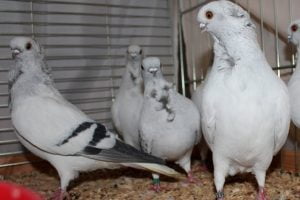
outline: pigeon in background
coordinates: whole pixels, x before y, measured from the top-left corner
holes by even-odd
[[[24,37],[17,37],[12,40],[10,44],[14,60],[14,64],[11,68],[9,74],[10,98],[11,115],[13,124],[15,128],[17,136],[22,144],[33,153],[42,158],[50,162],[57,170],[60,178],[61,184],[60,188],[54,197],[58,200],[62,200],[67,194],[66,190],[70,181],[78,176],[80,171],[88,171],[103,168],[113,169],[122,166],[128,166],[143,169],[147,169],[170,176],[178,176],[177,172],[165,166],[163,160],[139,151],[117,139],[115,134],[112,133],[103,125],[94,121],[65,99],[54,86],[53,80],[49,75],[49,69],[44,62],[44,57],[41,51],[41,48],[37,42],[30,38]]]
[[[286,86],[275,74],[272,70],[260,48],[254,26],[248,13],[237,5],[229,1],[221,0],[208,3],[199,10],[197,18],[200,24],[200,28],[212,35],[215,43],[214,47],[215,57],[211,71],[207,79],[203,89],[201,107],[201,118],[203,134],[209,146],[213,153],[214,175],[214,182],[216,187],[218,200],[224,199],[223,186],[227,175],[233,175],[240,172],[251,172],[255,175],[259,188],[257,200],[267,200],[264,188],[266,172],[272,160],[273,156],[281,149],[287,138],[290,120],[290,107],[288,93]],[[217,57],[221,54],[221,58]]]
[[[141,75],[142,49],[136,45],[132,45],[128,47],[127,54],[127,59],[126,70],[123,76],[120,88],[115,100],[112,106],[112,117],[114,125],[118,132],[122,137],[126,143],[131,145],[138,149],[140,147],[139,143],[138,134],[138,127],[140,115],[143,99],[143,81]]]
[[[297,59],[297,63],[296,68],[288,83],[288,87],[289,91],[291,106],[291,118],[294,124],[299,128],[300,128],[300,66],[300,58],[299,54],[300,50],[300,20],[295,20],[297,21],[292,22],[288,30],[289,35],[289,39],[293,44],[297,46],[297,53],[298,51]]]
[[[184,169],[188,175],[189,181],[195,182],[191,172],[191,154],[194,147],[201,140],[200,129],[200,116],[196,107],[192,102],[192,101],[181,95],[173,88],[173,85],[165,80],[161,70],[161,66],[159,58],[153,57],[148,57],[143,60],[141,68],[145,87],[143,105],[139,127],[140,135],[140,144],[143,151],[169,161],[173,161]],[[153,188],[156,192],[160,190],[159,177],[157,174],[153,174]]]

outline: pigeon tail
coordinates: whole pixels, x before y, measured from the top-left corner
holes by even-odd
[[[120,163],[124,166],[127,166],[140,169],[145,169],[169,176],[174,177],[179,177],[180,175],[179,173],[169,167],[165,166],[165,161],[162,159],[140,151],[129,145],[124,143],[120,140],[116,140],[116,144],[112,148],[108,149],[101,149],[91,146],[87,146],[82,152],[78,153],[79,155],[93,159],[102,161]]]

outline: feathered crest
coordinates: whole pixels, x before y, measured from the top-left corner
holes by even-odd
[[[245,21],[245,26],[251,27],[255,28],[255,26],[252,22],[249,13],[246,11],[241,7],[235,3],[232,2],[227,0],[221,0],[219,1],[223,3],[223,8],[226,13],[230,16],[237,18],[243,18]]]

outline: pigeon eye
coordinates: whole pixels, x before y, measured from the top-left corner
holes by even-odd
[[[208,10],[205,14],[207,19],[212,19],[214,15],[213,12],[209,11]]]
[[[142,66],[141,64],[141,69],[144,70],[143,64]]]
[[[25,46],[27,50],[30,50],[32,48],[32,44],[29,42],[25,44],[27,45]]]
[[[298,26],[295,24],[291,26],[291,30],[294,32],[296,32],[298,30]]]

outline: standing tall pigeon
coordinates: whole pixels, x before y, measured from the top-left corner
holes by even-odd
[[[157,158],[141,152],[117,139],[115,135],[107,130],[105,126],[94,121],[65,99],[54,86],[49,69],[44,62],[44,58],[38,43],[30,38],[24,37],[17,37],[12,40],[10,45],[15,63],[10,70],[9,75],[10,104],[12,120],[14,126],[16,130],[17,136],[23,145],[35,154],[51,163],[56,169],[60,177],[61,185],[55,199],[59,200],[63,199],[66,194],[67,187],[70,181],[78,176],[80,171],[88,171],[103,168],[114,168],[122,166],[130,166],[144,169],[148,169],[171,176],[176,175],[175,171],[163,165],[163,160]]]
[[[126,143],[131,145],[138,149],[139,149],[138,130],[139,119],[142,106],[143,98],[143,83],[141,75],[142,49],[136,45],[132,45],[128,47],[127,54],[127,61],[126,70],[124,74],[118,94],[112,106],[112,117],[114,125],[119,133],[123,138]]]
[[[203,89],[201,108],[201,118],[203,134],[209,146],[213,153],[214,175],[214,182],[216,187],[218,200],[224,199],[223,186],[227,175],[233,175],[237,173],[246,171],[254,174],[259,186],[258,200],[265,200],[266,198],[264,187],[266,172],[272,160],[272,157],[278,152],[285,142],[288,134],[290,119],[290,107],[288,93],[286,86],[273,72],[259,46],[254,26],[248,13],[236,4],[223,0],[208,3],[200,9],[197,18],[200,23],[200,28],[206,31],[213,36],[215,45],[214,44],[215,59],[211,70]]]
[[[142,150],[150,154],[170,161],[174,161],[178,164],[188,173],[188,177],[190,181],[194,181],[191,172],[191,155],[193,148],[201,139],[200,130],[200,115],[195,105],[188,99],[179,94],[173,87],[173,85],[165,80],[162,74],[160,60],[155,57],[148,57],[143,60],[142,65],[142,74],[145,86],[143,106],[141,116],[139,128],[140,134],[140,142]],[[153,190],[160,191],[159,178],[157,174],[153,174]]]
[[[297,65],[295,70],[289,81],[288,86],[290,96],[291,108],[291,118],[294,124],[299,128],[300,128],[300,58],[299,54],[300,50],[300,20],[295,20],[297,21],[292,22],[288,29],[289,35],[289,39],[291,42],[297,46],[297,53],[298,51],[297,60]]]

